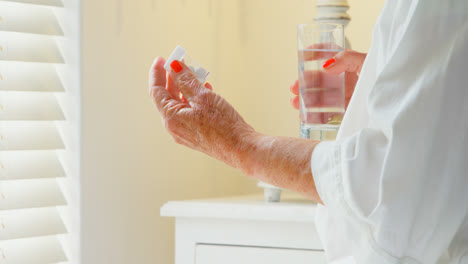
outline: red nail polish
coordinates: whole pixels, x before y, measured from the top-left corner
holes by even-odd
[[[183,69],[180,63],[176,60],[175,60],[170,64],[171,68],[175,71],[174,72],[178,73],[183,70]]]
[[[323,68],[327,68],[336,62],[335,58],[332,58],[328,60],[323,63],[322,66]]]

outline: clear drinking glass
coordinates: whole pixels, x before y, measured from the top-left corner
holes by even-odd
[[[314,23],[312,24],[304,24],[298,26],[298,42],[299,76],[300,116],[300,133],[302,138],[318,140],[333,140],[335,139],[345,111],[345,81],[344,73],[338,75],[326,73],[323,69],[322,64],[333,57],[339,52],[344,50],[345,44],[344,29],[343,25],[327,23]]]

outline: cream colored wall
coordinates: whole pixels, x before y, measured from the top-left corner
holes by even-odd
[[[173,219],[159,217],[159,209],[167,200],[175,200],[246,193],[245,180],[239,172],[201,154],[176,145],[164,130],[159,116],[148,96],[147,85],[149,67],[157,55],[169,55],[176,44],[181,44],[189,49],[190,54],[209,69],[216,69],[217,62],[227,69],[228,62],[218,62],[215,55],[217,42],[216,25],[218,18],[215,14],[216,2],[207,0],[195,1],[189,0],[183,1],[83,0],[83,59],[82,182],[82,244],[84,264],[173,263],[174,227]],[[237,88],[213,75],[213,82],[223,88],[219,90],[234,99]],[[233,44],[228,43],[225,50],[234,50]],[[227,30],[231,31],[233,25],[226,21]]]
[[[83,81],[82,100],[82,264],[173,263],[174,220],[159,217],[159,208],[165,201],[203,197],[239,194],[256,191],[255,182],[223,164],[196,152],[174,144],[161,125],[161,121],[148,96],[147,89],[147,72],[155,56],[162,55],[168,56],[177,43],[189,49],[189,54],[213,73],[210,79],[217,91],[230,101],[249,122],[261,132],[277,135],[298,136],[298,113],[289,106],[289,86],[297,75],[295,26],[300,23],[311,22],[314,11],[313,1],[299,0],[118,0],[82,0],[82,33]],[[359,42],[359,47],[366,49],[374,15],[381,6],[362,2],[354,4],[351,15],[363,14],[357,21],[363,28],[350,24],[350,31],[360,35],[350,36],[352,42]]]
[[[289,87],[297,77],[297,54],[296,25],[313,21],[314,1],[294,0],[257,0],[253,1],[243,0],[243,16],[241,22],[242,41],[241,46],[245,53],[245,60],[243,64],[243,72],[245,79],[242,92],[244,99],[243,103],[249,111],[245,114],[248,121],[260,132],[273,135],[291,136],[295,137],[299,135],[298,111],[293,109],[289,102],[290,95]]]
[[[346,29],[346,33],[352,45],[352,48],[358,51],[362,52],[366,52],[369,48],[371,43],[372,31],[374,24],[378,17],[382,9],[385,2],[384,0],[362,1],[364,0],[348,0],[348,2],[351,7],[348,12],[352,19],[350,23]]]

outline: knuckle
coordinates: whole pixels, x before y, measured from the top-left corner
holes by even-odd
[[[207,104],[211,101],[212,95],[213,94],[209,91],[208,90],[204,91],[201,91],[197,96],[198,100],[202,103]]]
[[[189,71],[185,71],[181,73],[178,78],[180,82],[188,82],[191,78],[192,80],[192,75]]]
[[[179,85],[182,86],[189,87],[193,89],[199,89],[201,85],[199,81],[196,78],[191,72],[186,71],[179,76]]]

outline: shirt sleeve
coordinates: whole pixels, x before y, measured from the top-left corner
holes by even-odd
[[[394,13],[380,25],[380,32],[390,32],[385,36],[379,36],[378,61],[376,80],[367,98],[369,125],[351,135],[335,141],[318,144],[312,156],[312,171],[318,192],[328,211],[341,216],[341,224],[349,231],[340,238],[348,240],[352,254],[357,263],[436,263],[445,252],[450,249],[455,239],[466,223],[468,208],[468,175],[468,139],[468,75],[466,71],[468,56],[466,45],[468,41],[468,3],[463,1],[406,1],[394,1]],[[468,242],[464,242],[465,252],[456,254],[468,254]],[[397,26],[389,21],[399,21]]]

